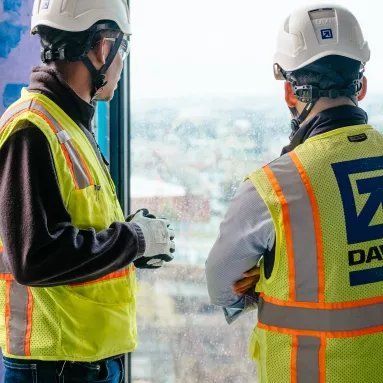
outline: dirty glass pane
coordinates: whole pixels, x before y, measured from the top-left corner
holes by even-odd
[[[288,143],[290,117],[283,98],[283,83],[273,80],[272,61],[277,32],[280,25],[291,11],[291,2],[276,0],[272,2],[213,0],[131,0],[132,16],[134,31],[132,38],[132,142],[132,211],[145,207],[161,217],[168,217],[177,233],[177,249],[175,262],[158,271],[139,271],[138,318],[139,346],[133,357],[133,382],[138,383],[240,383],[257,381],[255,368],[247,353],[248,340],[256,321],[256,313],[246,314],[230,326],[226,322],[221,309],[210,304],[205,284],[204,263],[217,236],[220,223],[236,190],[246,175],[279,156],[282,147]],[[337,1],[350,7],[360,19],[366,35],[371,36],[368,8],[356,1]],[[316,1],[298,0],[293,5],[300,6]],[[367,109],[381,110],[381,105],[366,104]],[[378,75],[380,67],[372,65],[369,71]]]

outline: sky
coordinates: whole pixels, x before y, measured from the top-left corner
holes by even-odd
[[[132,99],[221,96],[226,97],[236,96],[273,95],[283,91],[282,82],[274,80],[272,68],[276,38],[280,26],[293,9],[308,4],[318,4],[318,1],[306,0],[287,1],[283,0],[144,0],[131,0],[131,20],[133,29],[131,61],[132,65]],[[372,52],[372,58],[367,67],[366,75],[369,80],[369,91],[383,92],[381,63],[383,59],[383,48],[381,42],[381,17],[383,10],[383,3],[376,0],[338,0],[337,3],[350,9],[358,19]]]

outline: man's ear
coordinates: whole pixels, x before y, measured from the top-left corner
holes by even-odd
[[[292,108],[296,106],[297,102],[298,101],[293,92],[292,86],[290,82],[286,81],[284,84],[285,92],[285,100],[288,106],[288,107]]]
[[[358,100],[359,102],[363,100],[365,97],[367,93],[368,83],[367,79],[364,75],[362,81],[362,88],[361,92],[358,97]]]
[[[96,67],[101,67],[106,63],[106,59],[109,53],[109,48],[107,42],[104,38],[101,38],[101,39],[97,45],[93,48],[94,56],[97,62],[94,64],[97,64]]]

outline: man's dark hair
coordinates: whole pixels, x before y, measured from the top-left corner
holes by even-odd
[[[289,75],[289,79],[295,81],[297,85],[309,85],[317,87],[320,89],[325,90],[333,88],[346,88],[354,80],[358,79],[361,66],[360,62],[346,57],[335,55],[331,55],[320,59],[309,65],[293,72]]]
[[[66,59],[74,58],[70,61],[78,61],[81,56],[86,55],[91,48],[103,37],[105,38],[110,37],[115,37],[118,35],[119,31],[117,24],[105,20],[97,23],[96,25],[108,24],[109,29],[99,30],[93,27],[88,30],[80,32],[69,32],[60,30],[47,26],[39,26],[37,32],[40,36],[41,46],[43,50],[57,51],[64,48],[67,53]]]

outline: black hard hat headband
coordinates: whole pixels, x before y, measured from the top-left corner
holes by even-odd
[[[56,31],[57,34],[53,41],[48,44],[41,39],[41,61],[46,64],[51,61],[62,60],[66,60],[71,62],[80,61],[87,57],[98,34],[103,31],[113,31],[120,32],[119,27],[113,22],[104,22],[93,25],[89,30],[81,32]],[[37,33],[39,33],[39,28],[37,28]]]
[[[311,64],[306,68],[311,72],[319,73],[325,75],[325,79],[321,80],[319,86],[305,85],[298,85],[293,72],[287,72],[280,68],[281,73],[286,80],[292,84],[292,89],[294,94],[299,101],[306,103],[315,102],[321,98],[329,98],[334,99],[340,97],[347,97],[351,98],[357,96],[361,93],[363,85],[362,84],[364,69],[360,71],[355,79],[345,86],[345,79],[334,70],[315,64]],[[330,83],[335,85],[329,86]]]
[[[305,85],[298,85],[293,72],[288,72],[279,67],[278,69],[285,79],[287,81],[291,83],[293,92],[298,101],[305,103],[305,107],[300,114],[295,107],[289,107],[293,117],[291,124],[292,132],[290,139],[291,140],[294,135],[313,109],[320,98],[326,98],[335,99],[339,97],[348,97],[356,104],[355,98],[361,93],[363,86],[363,80],[364,66],[359,73],[358,71],[358,77],[345,87],[345,79],[334,70],[314,63],[305,68],[313,72],[325,75],[325,78],[320,82],[319,86]]]

